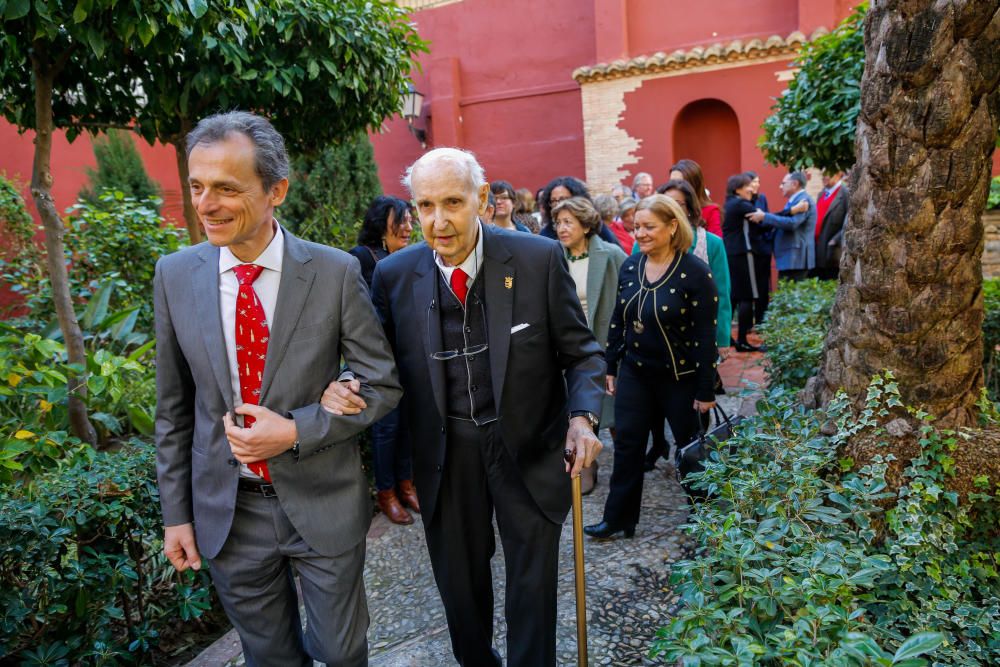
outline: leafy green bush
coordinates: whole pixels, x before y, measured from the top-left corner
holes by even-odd
[[[137,308],[135,329],[147,332],[153,330],[152,281],[156,261],[162,256],[178,249],[188,242],[184,231],[165,223],[156,211],[156,201],[132,199],[119,191],[103,193],[99,206],[81,202],[69,209],[68,231],[65,241],[71,293],[81,305],[97,293],[103,284],[110,283],[115,287],[106,306],[112,313]],[[36,259],[26,257],[7,265],[0,278],[24,297],[31,314],[28,324],[40,332],[55,318],[50,285],[46,274]]]
[[[897,387],[890,376],[876,379],[869,391],[868,408],[860,415],[852,415],[848,401],[841,396],[824,412],[805,412],[788,392],[775,392],[758,406],[759,414],[739,427],[731,450],[719,450],[692,484],[714,495],[696,508],[686,529],[702,543],[696,559],[676,564],[673,576],[684,605],[670,625],[660,630],[651,653],[685,665],[814,665],[921,665],[916,656],[930,652],[936,664],[1000,664],[1000,539],[996,530],[1000,505],[994,489],[985,489],[963,501],[943,489],[949,453],[965,436],[937,430],[925,421],[920,440],[921,454],[906,468],[904,486],[895,494],[887,493],[884,478],[888,455],[852,473],[851,462],[838,460],[838,446],[848,437],[864,433],[888,442],[876,421],[901,406]],[[836,435],[824,436],[822,426],[836,423]]]
[[[72,460],[87,447],[67,432],[67,371],[65,348],[62,343],[0,322],[0,487],[19,477],[28,477]],[[105,348],[87,352],[87,362],[89,371],[87,405],[102,444],[134,435],[151,435],[153,430],[153,407],[155,403],[155,371],[152,364],[151,341],[124,357],[113,354]]]
[[[991,181],[987,205],[987,209],[1000,208],[1000,175],[993,177]]]
[[[824,339],[830,323],[830,314],[837,286],[836,282],[812,279],[801,281],[782,281],[778,290],[772,297],[765,319],[759,328],[766,343],[767,371],[770,386],[792,389],[801,389],[818,368],[821,358]]]
[[[1000,401],[1000,356],[1000,278],[983,279],[984,309],[983,336],[984,355],[985,383],[989,397],[995,402]]]
[[[162,554],[161,524],[152,445],[132,441],[116,453],[99,453],[89,449],[74,463],[37,477],[32,483],[6,487],[0,501],[0,658],[19,659],[22,665],[97,665],[146,664],[164,632],[169,632],[181,621],[195,624],[213,605],[207,572],[176,574]]]
[[[364,133],[345,139],[342,143],[329,146],[315,155],[297,156],[293,159],[291,184],[287,198],[276,215],[295,234],[303,238],[347,250],[356,245],[357,235],[366,210],[374,197],[382,193],[371,144]]]
[[[157,183],[149,177],[141,157],[135,145],[132,132],[117,130],[109,130],[107,134],[98,136],[93,139],[92,145],[97,165],[96,169],[87,168],[86,172],[90,181],[89,186],[81,190],[78,197],[82,201],[96,207],[104,207],[114,204],[103,196],[106,191],[119,192],[130,198],[149,201],[155,206],[158,214],[160,203],[160,189]]]
[[[832,32],[807,43],[790,67],[798,68],[786,92],[776,98],[771,115],[765,120],[760,145],[769,163],[795,168],[814,167],[829,171],[846,171],[855,163],[854,146],[857,118],[860,111],[860,83],[864,67],[863,25],[868,3],[864,2]]]

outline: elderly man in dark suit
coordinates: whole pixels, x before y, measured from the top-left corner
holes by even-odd
[[[822,178],[824,189],[816,201],[817,217],[817,224],[815,232],[816,258],[816,266],[813,273],[815,277],[825,280],[836,280],[838,276],[844,227],[849,205],[849,192],[843,180],[843,172],[824,173]]]
[[[480,224],[490,190],[481,167],[470,153],[446,147],[425,153],[408,171],[405,181],[413,196],[426,242],[397,252],[376,265],[372,295],[396,357],[414,441],[414,473],[433,570],[446,611],[454,654],[461,666],[476,667],[502,664],[493,646],[493,592],[490,560],[495,551],[492,518],[496,517],[506,563],[507,662],[514,667],[555,665],[556,592],[558,540],[570,503],[570,477],[591,464],[602,446],[592,430],[602,406],[604,364],[601,348],[588,327],[561,246],[549,240]],[[573,467],[563,463],[564,448],[576,454]],[[324,397],[324,406],[338,388],[335,384]]]
[[[154,279],[157,347],[157,470],[165,529],[164,552],[177,569],[200,568],[204,556],[223,606],[240,635],[248,666],[311,666],[314,659],[336,666],[367,666],[367,612],[362,573],[371,506],[355,436],[395,406],[401,394],[391,353],[367,293],[357,261],[341,251],[299,240],[277,224],[273,214],[288,190],[288,162],[282,138],[264,118],[243,112],[232,112],[203,119],[187,138],[191,194],[209,241],[160,259]],[[322,409],[318,401],[328,380],[336,375],[343,355],[359,378],[355,382],[369,409],[357,415],[334,415]],[[299,577],[308,623],[303,635],[293,572]]]

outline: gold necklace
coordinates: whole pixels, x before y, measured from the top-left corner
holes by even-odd
[[[655,292],[659,286],[654,283],[663,281],[664,276],[668,275],[670,267],[676,257],[676,253],[667,264],[663,272],[656,281],[650,281],[651,287],[646,287],[645,283],[647,280],[645,270],[646,263],[649,257],[645,255],[640,259],[639,274],[639,294],[637,300],[637,310],[636,317],[632,322],[632,326],[635,333],[640,335],[645,331],[645,326],[641,319],[644,303],[647,301],[649,294]],[[654,318],[657,316],[654,311]]]

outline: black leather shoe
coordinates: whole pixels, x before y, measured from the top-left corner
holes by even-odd
[[[612,537],[619,532],[623,532],[624,538],[633,538],[635,534],[635,526],[627,527],[613,527],[605,521],[600,522],[600,523],[584,527],[585,534],[598,539],[607,539]]]
[[[757,352],[761,351],[761,348],[748,343],[744,342],[737,341],[733,347],[739,352]]]

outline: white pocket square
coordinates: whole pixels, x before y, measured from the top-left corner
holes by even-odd
[[[510,333],[513,334],[518,332],[531,326],[527,323],[522,323],[515,326],[511,328]]]

